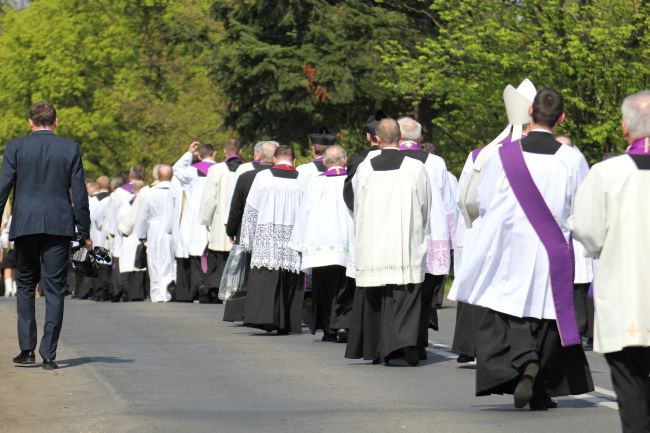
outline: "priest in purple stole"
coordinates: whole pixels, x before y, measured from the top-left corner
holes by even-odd
[[[354,274],[357,287],[354,296],[348,341],[345,358],[370,360],[376,363],[402,357],[412,366],[419,364],[418,348],[421,343],[422,290],[427,262],[427,242],[430,232],[429,221],[431,209],[431,183],[424,164],[414,158],[407,157],[399,148],[400,130],[399,124],[393,119],[387,118],[380,121],[377,127],[376,134],[381,153],[375,157],[365,159],[359,166],[353,179],[354,205]]]
[[[537,92],[533,83],[525,78],[517,88],[511,85],[507,85],[503,92],[503,101],[509,125],[493,140],[486,146],[473,149],[468,156],[460,177],[458,205],[464,218],[460,218],[457,225],[454,255],[454,267],[456,279],[452,285],[448,298],[457,301],[458,282],[462,281],[462,259],[464,250],[470,251],[474,249],[474,240],[481,224],[481,218],[471,221],[463,221],[467,218],[471,219],[469,209],[477,208],[470,190],[473,182],[480,178],[482,160],[499,156],[494,151],[503,145],[527,136],[529,124],[532,120],[528,111]],[[468,303],[458,301],[454,336],[452,350],[459,355],[456,362],[463,363],[475,361],[476,347],[476,330],[484,308]],[[485,149],[488,155],[482,153]]]
[[[477,374],[476,395],[513,394],[516,408],[528,406],[533,410],[546,410],[557,405],[550,397],[586,393],[593,389],[591,376],[578,331],[573,302],[573,283],[574,261],[568,221],[577,187],[578,166],[574,150],[555,141],[552,131],[564,118],[562,97],[556,90],[546,89],[537,94],[530,109],[532,120],[529,133],[525,138],[505,144],[498,149],[498,157],[489,158],[484,164],[478,189],[478,210],[482,220],[472,250],[463,252],[462,274],[458,277],[458,300],[486,308],[478,324],[476,343]]]
[[[604,354],[610,367],[613,386],[617,396],[623,433],[650,433],[650,292],[648,285],[648,258],[650,254],[650,91],[646,90],[626,97],[622,105],[623,133],[629,145],[626,154],[609,159],[594,166],[579,189],[576,199],[574,218],[572,225],[575,236],[584,246],[588,256],[600,257],[593,288],[595,308],[594,350]]]
[[[301,262],[299,253],[290,247],[289,243],[295,222],[295,214],[300,205],[301,192],[298,182],[298,172],[294,169],[295,154],[292,148],[287,146],[280,146],[275,151],[273,167],[256,174],[247,198],[241,226],[241,236],[240,245],[251,254],[250,270],[248,278],[246,300],[244,308],[244,325],[262,329],[268,332],[275,331],[279,334],[301,333],[302,329],[303,289],[300,270]]]
[[[181,231],[185,233],[188,239],[186,240],[190,262],[190,300],[199,299],[200,302],[209,302],[209,298],[199,295],[205,293],[208,253],[208,232],[206,226],[199,224],[199,210],[208,172],[211,166],[215,165],[214,156],[214,149],[212,145],[193,142],[189,147],[187,152],[174,164],[173,169],[174,176],[180,184],[182,191],[182,210],[180,214]],[[193,161],[196,156],[198,162]]]
[[[312,274],[312,310],[313,321],[310,325],[313,335],[318,329],[323,331],[322,341],[337,342],[347,342],[347,332],[354,288],[353,279],[346,277],[349,248],[349,232],[352,228],[353,221],[343,199],[343,186],[347,172],[345,167],[347,160],[345,151],[340,145],[330,145],[325,152],[323,162],[327,170],[320,175],[311,177],[302,193],[301,206],[297,209],[296,224],[293,231],[290,246],[302,254],[302,270]]]
[[[224,146],[224,162],[212,165],[209,169],[198,213],[199,223],[208,228],[208,235],[207,268],[205,284],[202,292],[198,295],[204,302],[215,303],[220,303],[217,296],[222,276],[232,244],[226,236],[223,212],[229,207],[227,202],[235,172],[242,162],[239,156],[240,144],[236,139],[229,139]]]

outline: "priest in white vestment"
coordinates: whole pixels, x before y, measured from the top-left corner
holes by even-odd
[[[226,234],[231,242],[235,244],[240,244],[242,222],[248,196],[255,178],[262,171],[270,169],[273,165],[274,155],[279,143],[272,141],[264,141],[261,145],[257,154],[257,162],[252,170],[243,173],[238,178],[233,193],[226,226]],[[223,320],[231,322],[240,322],[244,320],[244,309],[246,301],[246,290],[244,286],[244,289],[238,291],[231,296],[225,303]]]
[[[355,239],[355,277],[357,289],[354,296],[352,316],[346,353],[347,358],[371,360],[375,363],[386,362],[393,358],[402,357],[411,365],[419,364],[418,348],[422,307],[421,290],[425,277],[427,254],[427,239],[430,232],[429,221],[432,194],[430,181],[423,163],[407,156],[399,150],[400,128],[395,119],[385,118],[378,123],[376,134],[381,153],[373,158],[364,160],[359,166],[353,180]]]
[[[506,149],[518,149],[523,170],[529,173],[529,184],[518,179],[517,192],[523,184],[540,191],[537,195],[527,193],[526,200],[540,199],[534,203],[551,211],[544,223],[562,238],[566,252],[569,233],[568,221],[578,183],[578,161],[574,150],[555,141],[552,134],[554,127],[564,119],[562,96],[551,88],[537,94],[530,111],[533,121],[528,135],[524,139],[505,145],[483,164],[477,196],[481,223],[471,249],[464,249],[460,274],[455,282],[456,290],[453,296],[457,300],[481,306],[487,309],[481,317],[476,337],[477,383],[476,392],[477,396],[493,394],[514,394],[514,405],[519,408],[529,405],[532,410],[546,410],[557,405],[550,397],[589,392],[594,388],[584,353],[580,344],[562,346],[560,339],[562,334],[555,321],[565,318],[556,315],[556,306],[564,293],[551,284],[550,276],[552,272],[546,247],[531,220],[529,203],[515,193],[505,163],[511,164],[513,159],[506,160]],[[569,329],[577,328],[574,316],[568,321]],[[568,304],[561,307],[573,308],[571,291]],[[570,268],[569,285],[572,290],[573,276]]]
[[[494,139],[486,146],[473,149],[468,155],[460,176],[457,200],[457,207],[460,214],[456,227],[456,237],[454,255],[454,267],[455,279],[452,285],[448,298],[455,301],[458,288],[458,282],[462,280],[461,266],[462,260],[462,254],[465,249],[470,250],[475,249],[474,240],[479,230],[481,219],[477,212],[476,196],[483,166],[486,160],[495,156],[498,149],[502,144],[527,136],[529,124],[532,120],[529,113],[529,109],[537,92],[531,80],[525,79],[516,89],[511,85],[507,85],[503,92],[503,99],[508,122],[508,126]],[[455,330],[452,350],[459,355],[456,361],[463,363],[474,361],[476,348],[476,329],[483,311],[482,307],[459,301],[457,305]]]
[[[105,176],[101,176],[96,179],[97,189],[89,203],[91,226],[90,236],[94,246],[109,248],[109,244],[107,238],[102,230],[102,225],[106,211],[110,202],[110,179]],[[93,299],[98,302],[110,300],[111,265],[99,264],[99,276],[94,280],[93,295]],[[94,204],[90,205],[91,201]]]
[[[136,197],[133,195],[134,183],[137,181],[144,182],[145,176],[145,171],[143,167],[139,165],[134,165],[129,169],[128,182],[121,185],[111,193],[110,200],[107,210],[104,224],[105,224],[107,232],[111,239],[111,251],[113,259],[113,269],[111,281],[111,301],[115,302],[119,302],[122,298],[127,284],[126,277],[120,269],[121,254],[123,241],[123,237],[119,230],[119,225],[130,209],[130,202]],[[124,206],[128,204],[128,208]]]
[[[117,214],[118,231],[120,242],[119,251],[120,253],[119,270],[122,280],[122,285],[121,290],[114,294],[114,300],[122,299],[123,302],[142,301],[147,297],[149,290],[148,277],[146,268],[136,268],[135,264],[136,252],[140,242],[137,235],[133,232],[128,235],[121,233],[119,228],[123,221],[127,219],[145,185],[142,180],[137,180],[132,183],[132,199],[123,203]]]
[[[595,165],[578,191],[572,224],[573,234],[584,245],[587,255],[599,258],[594,284],[595,319],[594,350],[604,354],[610,367],[612,380],[619,404],[623,433],[649,432],[650,428],[650,293],[648,285],[648,258],[650,254],[650,91],[646,90],[629,96],[623,101],[623,133],[629,145],[627,153]]]
[[[322,341],[337,342],[346,342],[354,285],[353,280],[346,276],[349,250],[349,233],[353,225],[352,217],[343,199],[343,187],[347,172],[345,167],[347,160],[346,151],[340,145],[331,145],[325,150],[323,162],[326,170],[321,175],[310,177],[302,194],[301,206],[297,209],[296,223],[293,230],[290,245],[295,250],[302,254],[302,270],[312,274],[312,302],[313,321],[310,325],[312,334],[319,330],[323,331]]]
[[[422,285],[422,307],[420,335],[420,343],[417,348],[420,360],[426,359],[426,348],[428,344],[428,328],[438,329],[436,305],[439,298],[441,303],[444,296],[444,284],[445,276],[450,272],[451,254],[451,244],[455,231],[455,225],[456,203],[449,179],[445,161],[441,157],[423,150],[420,142],[422,135],[422,125],[414,119],[405,116],[398,119],[401,133],[400,150],[407,156],[422,162],[425,166],[431,186],[431,212],[429,218],[430,233],[427,238],[427,256],[425,280]]]
[[[255,144],[253,151],[253,161],[248,162],[240,164],[234,172],[234,176],[231,183],[231,188],[227,195],[226,202],[226,206],[222,213],[223,213],[223,225],[227,224],[233,195],[236,183],[237,183],[239,176],[247,172],[252,171],[259,165],[259,161],[262,150],[262,147],[266,141],[260,141]]]
[[[176,278],[176,266],[173,241],[171,234],[166,230],[166,212],[170,209],[167,205],[170,198],[170,192],[171,180],[173,176],[172,169],[169,165],[160,165],[158,170],[159,179],[156,185],[152,186],[146,195],[139,198],[140,204],[134,230],[136,236],[142,242],[146,242],[147,248],[147,269],[149,274],[150,288],[150,302],[167,302],[171,300],[171,295],[168,290]]]
[[[190,294],[184,294],[181,300],[181,294],[178,290],[176,295],[179,300],[186,301],[198,299],[200,303],[209,303],[210,301],[206,291],[208,231],[205,225],[199,224],[199,208],[209,168],[215,164],[214,157],[215,152],[212,145],[192,142],[187,151],[173,166],[174,177],[178,180],[182,189],[180,201],[177,205],[180,209],[179,222],[181,231],[188,250],[190,270],[189,275]],[[199,162],[194,162],[196,157]]]
[[[240,245],[251,253],[251,259],[244,315],[244,325],[260,328],[270,332],[276,330],[278,334],[301,333],[302,327],[302,313],[303,291],[301,275],[301,261],[299,253],[289,246],[289,242],[295,222],[295,213],[300,204],[301,193],[298,182],[298,172],[294,169],[295,154],[292,148],[287,146],[281,146],[276,149],[273,168],[259,172],[255,177],[247,198],[241,228]]]
[[[235,172],[242,162],[239,156],[240,150],[240,143],[234,139],[229,139],[224,146],[224,161],[213,165],[209,169],[200,203],[198,214],[198,223],[208,228],[208,235],[207,268],[203,298],[210,303],[219,303],[218,294],[221,279],[232,244],[226,235],[224,222],[227,218],[223,213],[227,208],[228,195],[232,190],[232,182],[235,176]]]

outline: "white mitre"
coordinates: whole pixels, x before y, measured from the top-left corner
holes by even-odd
[[[497,144],[512,134],[512,141],[518,140],[522,137],[523,129],[523,125],[530,123],[532,119],[528,113],[529,109],[532,104],[537,93],[535,85],[526,77],[516,89],[511,84],[507,85],[503,92],[503,97],[509,124],[490,144]]]

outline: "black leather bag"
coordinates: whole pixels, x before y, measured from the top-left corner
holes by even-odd
[[[137,247],[135,255],[134,266],[137,269],[145,269],[147,266],[147,248],[144,243],[140,243]]]

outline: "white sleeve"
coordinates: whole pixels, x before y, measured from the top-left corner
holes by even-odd
[[[174,164],[173,169],[174,176],[178,179],[183,186],[189,185],[195,177],[196,170],[191,166],[193,158],[192,153],[187,152]]]
[[[604,245],[607,229],[606,185],[599,174],[599,170],[593,170],[587,176],[581,185],[575,197],[574,213],[570,221],[575,239],[581,242],[589,256],[598,257]]]

